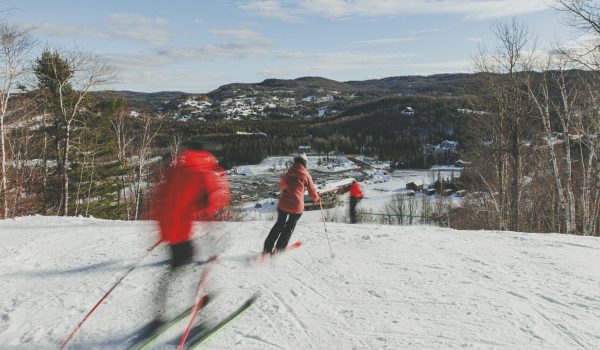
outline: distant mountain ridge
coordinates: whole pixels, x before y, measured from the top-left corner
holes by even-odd
[[[410,95],[445,96],[455,96],[474,93],[476,84],[476,74],[458,73],[460,74],[441,74],[426,76],[400,76],[366,80],[341,82],[327,78],[310,76],[293,79],[266,79],[259,83],[235,83],[227,84],[207,93],[188,93],[176,91],[168,91],[148,93],[129,91],[103,91],[96,94],[104,98],[127,98],[131,109],[140,112],[151,112],[165,114],[175,120],[200,120],[223,119],[235,120],[280,119],[291,119],[325,117],[337,114],[350,107],[387,96]]]

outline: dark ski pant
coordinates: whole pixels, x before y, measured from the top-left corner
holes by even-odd
[[[302,214],[288,213],[277,208],[278,216],[277,221],[270,231],[264,243],[264,247],[263,252],[268,254],[272,253],[274,245],[277,250],[282,250],[287,246],[297,222]]]
[[[357,223],[356,211],[356,207],[358,202],[358,198],[354,197],[350,197],[350,219],[351,223]]]
[[[184,276],[187,269],[185,267],[189,265],[193,260],[194,254],[193,247],[190,241],[187,241],[177,244],[170,245],[171,255],[170,266],[168,270],[163,272],[159,280],[158,289],[155,298],[155,319],[166,321],[167,317],[164,316],[167,312],[166,306],[167,304],[167,297],[169,293],[170,286],[176,281],[183,279]]]

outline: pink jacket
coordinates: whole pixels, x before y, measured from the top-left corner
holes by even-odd
[[[303,212],[304,208],[304,196],[305,188],[308,188],[309,196],[315,201],[319,201],[320,197],[317,192],[311,176],[302,164],[295,164],[281,177],[279,185],[281,192],[278,203],[278,208],[285,212],[298,214]]]

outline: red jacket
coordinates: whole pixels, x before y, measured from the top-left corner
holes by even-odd
[[[211,218],[220,210],[228,206],[230,197],[230,189],[223,168],[219,166],[216,158],[206,151],[183,151],[175,165],[167,169],[166,180],[159,185],[154,211],[160,230],[161,239],[172,245],[190,240],[191,236],[192,222],[200,216]]]
[[[311,176],[303,165],[296,163],[281,177],[279,185],[281,192],[278,203],[278,208],[285,212],[298,214],[303,212],[304,208],[304,196],[305,188],[308,188],[309,196],[315,201],[319,201],[320,198],[317,192]]]
[[[355,198],[360,199],[363,197],[363,194],[358,183],[359,182],[353,182],[350,188],[350,196]]]

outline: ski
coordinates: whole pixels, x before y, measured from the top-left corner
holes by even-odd
[[[193,305],[188,308],[173,318],[166,322],[162,324],[157,326],[152,324],[152,322],[142,327],[134,338],[134,343],[127,347],[126,350],[136,350],[143,349],[172,327],[179,323],[186,318],[193,309],[195,305]]]
[[[186,345],[184,349],[188,350],[197,349],[210,339],[217,333],[239,317],[252,306],[254,302],[258,299],[258,295],[254,295],[247,300],[237,309],[233,311],[226,317],[213,326],[205,327],[203,323],[193,328],[186,342]]]
[[[201,308],[208,302],[209,298],[204,292],[207,277],[214,267],[218,262],[218,254],[210,258],[202,271],[199,281],[194,300],[194,304],[183,312],[164,324],[153,330],[151,329],[147,329],[148,334],[126,349],[135,349],[139,350],[144,349],[151,344],[164,333],[172,327],[185,319],[189,315],[191,315],[190,323],[192,322],[200,308]]]
[[[282,251],[276,253],[270,254],[271,255],[262,253],[258,256],[250,260],[254,262],[254,263],[259,264],[259,265],[264,263],[272,258],[296,249],[302,246],[302,242],[301,241],[297,241],[289,245]]]

